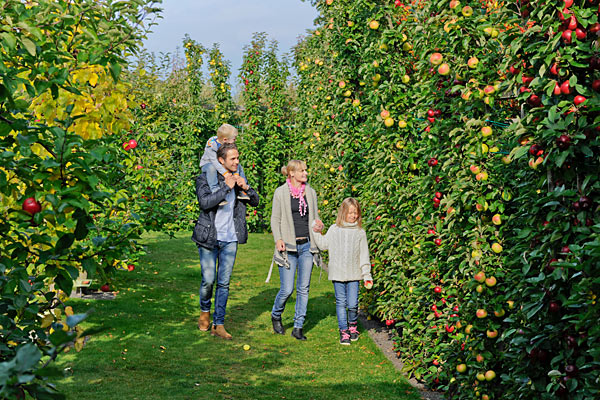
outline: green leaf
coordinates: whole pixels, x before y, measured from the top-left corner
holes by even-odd
[[[65,250],[72,246],[73,242],[74,244],[75,237],[74,235],[70,233],[65,233],[67,234],[62,235],[57,242],[54,250],[56,254],[62,253],[64,249]]]
[[[27,51],[31,56],[35,56],[36,54],[36,44],[28,38],[24,37],[20,39],[23,45]]]
[[[69,316],[68,316],[66,321],[68,326],[71,328],[75,327],[77,325],[88,317],[88,313],[83,313],[85,314],[77,314]]]
[[[87,225],[90,221],[89,217],[85,216],[78,219],[74,234],[76,240],[83,240],[87,235],[89,231],[87,227]]]
[[[556,159],[556,165],[559,167],[561,167],[564,163],[569,154],[568,151],[562,151],[558,156]]]
[[[115,82],[119,80],[120,74],[122,69],[121,65],[120,65],[116,63],[111,63],[109,67],[109,70],[112,77]]]
[[[72,290],[73,286],[73,280],[69,273],[65,270],[60,270],[58,275],[55,278],[55,282],[60,290],[67,294],[70,294]]]
[[[0,36],[2,41],[6,48],[8,48],[10,51],[14,51],[16,47],[16,38],[12,33],[8,32],[3,32]]]
[[[96,272],[97,265],[96,261],[92,258],[86,258],[82,260],[82,266],[87,273],[87,274],[89,278],[93,278]]]
[[[34,368],[41,359],[41,352],[34,344],[28,343],[18,348],[15,356],[16,366],[17,369],[22,372],[28,371]]]

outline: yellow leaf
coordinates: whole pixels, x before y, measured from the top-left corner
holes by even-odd
[[[98,81],[98,75],[96,73],[92,73],[90,76],[89,80],[89,84],[92,86],[96,86],[96,85]]]
[[[44,329],[50,326],[54,320],[52,314],[48,314],[44,316],[42,320],[41,327],[42,328]]]

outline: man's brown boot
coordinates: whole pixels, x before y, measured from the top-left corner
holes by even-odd
[[[213,325],[211,332],[211,335],[220,337],[224,339],[231,340],[232,336],[226,331],[223,325]]]
[[[198,329],[201,331],[208,331],[210,326],[210,312],[201,312],[201,315],[198,320]]]

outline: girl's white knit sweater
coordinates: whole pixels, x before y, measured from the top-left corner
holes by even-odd
[[[319,233],[313,232],[315,241],[319,249],[324,250],[329,250],[329,263],[328,268],[329,280],[338,281],[372,280],[371,269],[367,239],[365,230],[361,228],[355,223],[344,223],[343,228],[334,224],[330,227],[325,235]]]

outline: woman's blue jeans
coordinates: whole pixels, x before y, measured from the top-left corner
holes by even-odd
[[[348,323],[356,323],[358,318],[358,305],[359,281],[333,281],[336,301],[336,311],[339,329],[344,330],[348,329]]]
[[[302,328],[305,320],[308,300],[310,283],[313,264],[313,257],[310,251],[310,241],[297,246],[297,252],[287,252],[290,269],[280,266],[279,265],[280,284],[280,289],[275,299],[272,311],[272,318],[280,319],[285,307],[287,301],[293,292],[295,275],[297,271],[296,290],[296,302],[294,320],[294,328]]]
[[[199,252],[202,278],[199,292],[200,296],[200,307],[202,312],[210,312],[213,287],[216,280],[215,303],[213,318],[213,325],[223,325],[226,312],[226,308],[229,292],[229,286],[237,251],[238,242],[228,242],[218,241],[216,247],[211,250],[198,246]],[[217,259],[218,261],[218,271],[217,268]]]

